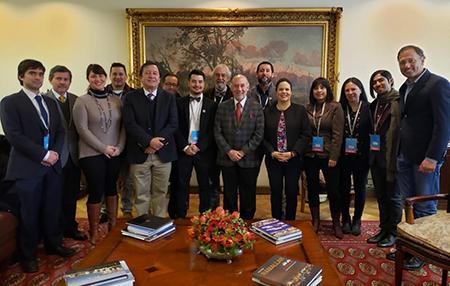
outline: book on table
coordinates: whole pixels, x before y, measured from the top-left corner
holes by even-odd
[[[133,275],[124,260],[116,261],[109,262],[78,270],[73,270],[68,272],[63,276],[67,286],[115,286],[119,285],[124,286],[129,286],[133,285],[135,280]]]
[[[145,214],[131,220],[127,222],[127,231],[133,233],[138,234],[144,236],[151,236],[155,234],[173,226],[173,220],[169,218],[166,218]]]
[[[258,234],[262,237],[271,242],[275,244],[279,244],[298,240],[302,237],[302,233],[300,229],[274,218],[270,218],[272,219],[267,219],[255,222],[251,224],[251,230]]]
[[[252,273],[252,279],[253,281],[262,285],[273,286],[314,286],[319,284],[322,280],[322,269],[317,266],[278,255],[274,255],[274,256]]]
[[[174,224],[171,225],[160,230],[156,231],[148,235],[144,234],[136,233],[131,231],[130,232],[128,228],[121,231],[122,235],[123,235],[141,240],[149,242],[153,241],[157,239],[168,235],[175,231],[175,229],[176,229]]]

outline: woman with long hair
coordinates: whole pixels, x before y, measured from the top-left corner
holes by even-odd
[[[344,121],[344,115],[341,105],[335,101],[329,81],[325,78],[319,77],[313,81],[310,92],[309,103],[306,107],[310,124],[312,131],[312,139],[305,157],[305,169],[307,181],[308,197],[314,231],[318,232],[320,224],[319,192],[321,188],[320,183],[320,171],[322,171],[325,179],[326,187],[332,219],[335,236],[341,239],[343,235],[340,223],[340,205],[339,182],[339,170],[337,164],[340,154],[343,135]]]
[[[341,197],[342,229],[344,234],[360,235],[361,231],[361,219],[364,208],[366,196],[366,187],[369,168],[368,162],[370,125],[371,126],[369,105],[363,84],[359,79],[352,77],[343,82],[339,103],[340,101],[344,114],[345,121],[344,128],[344,136],[339,163],[340,174],[340,193]],[[354,198],[354,210],[353,219],[350,218],[350,193],[353,179]]]

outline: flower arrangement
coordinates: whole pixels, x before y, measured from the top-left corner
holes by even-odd
[[[230,214],[229,212],[221,207],[218,207],[214,210],[208,210],[199,216],[195,216],[191,219],[192,225],[188,229],[188,233],[191,238],[195,240],[200,249],[202,249],[216,253],[226,253],[235,256],[241,253],[243,248],[252,249],[256,239],[255,234],[249,231],[244,221],[236,211]]]

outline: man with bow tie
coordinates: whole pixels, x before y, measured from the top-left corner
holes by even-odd
[[[208,174],[214,162],[213,141],[214,141],[213,132],[214,122],[216,107],[213,101],[203,95],[205,84],[205,76],[202,71],[194,69],[189,74],[188,83],[189,91],[189,95],[178,99],[177,104],[179,124],[179,128],[175,136],[178,153],[177,169],[178,173],[178,178],[177,189],[171,193],[171,204],[174,208],[172,215],[173,218],[185,217],[187,213],[187,203],[189,199],[189,187],[192,170],[195,167],[199,191],[199,212],[203,212],[209,209],[210,196]]]
[[[213,74],[215,83],[213,87],[205,91],[204,95],[214,101],[216,107],[221,103],[229,99],[233,96],[231,89],[228,85],[231,78],[231,72],[228,66],[224,64],[218,64],[214,69]],[[220,204],[220,167],[215,163],[210,170],[209,177],[211,198],[210,196],[210,207],[214,209]],[[214,140],[214,157],[218,156],[217,155],[217,146]]]
[[[222,170],[224,186],[224,208],[231,212],[238,210],[237,197],[239,193],[240,201],[240,211],[242,219],[252,219],[256,210],[256,187],[260,158],[257,153],[257,149],[262,141],[264,132],[264,115],[261,105],[253,99],[247,96],[249,88],[249,83],[246,77],[242,75],[236,75],[232,81],[232,85],[233,98],[219,105],[215,119],[214,134],[218,148],[217,163],[221,166]]]
[[[39,90],[43,83],[45,68],[40,61],[25,59],[18,65],[18,79],[23,88],[17,93],[4,97],[0,104],[0,113],[2,126],[6,136],[11,145],[11,149],[7,171],[5,179],[13,182],[14,191],[18,194],[20,205],[20,218],[18,247],[20,255],[19,259],[23,268],[24,272],[37,272],[39,268],[37,258],[37,252],[39,241],[43,238],[46,251],[50,254],[57,254],[64,257],[75,255],[75,250],[62,246],[62,235],[60,226],[62,169],[60,160],[60,156],[63,146],[65,133],[56,101],[46,96],[41,96]]]

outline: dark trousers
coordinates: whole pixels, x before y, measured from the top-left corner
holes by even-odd
[[[239,191],[240,216],[244,219],[253,219],[256,209],[256,187],[258,171],[259,168],[243,168],[236,165],[235,166],[229,167],[222,166],[222,172],[224,184],[224,209],[228,210],[231,212],[239,210],[237,196]]]
[[[199,212],[201,213],[209,209],[210,198],[209,189],[209,176],[208,176],[210,164],[209,165],[210,159],[203,154],[198,154],[194,156],[180,155],[177,162],[178,181],[177,183],[178,187],[173,194],[172,193],[175,209],[175,217],[185,217],[187,213],[189,196],[190,182],[193,168],[195,168],[199,190]]]
[[[21,259],[28,261],[36,258],[38,244],[40,239],[44,238],[44,243],[47,248],[54,248],[62,244],[62,235],[60,222],[61,208],[61,191],[62,179],[61,174],[57,174],[52,168],[48,168],[45,174],[36,178],[20,179],[15,181],[13,187],[18,195],[20,203],[19,247]]]
[[[295,220],[297,204],[297,197],[299,189],[299,181],[301,169],[301,161],[299,157],[295,157],[286,162],[280,162],[266,155],[265,160],[271,191],[271,210],[273,218],[282,219],[282,205],[283,189],[286,198],[285,219],[288,220]]]
[[[340,187],[342,219],[343,222],[350,222],[350,214],[349,210],[350,206],[350,194],[352,183],[352,176],[353,178],[353,185],[355,194],[354,209],[354,220],[360,220],[364,209],[366,197],[366,186],[369,167],[367,158],[356,155],[354,156],[351,155],[342,156],[339,160],[340,178],[339,177]]]
[[[319,207],[320,178],[319,177],[320,170],[322,170],[326,183],[326,189],[328,197],[330,209],[331,213],[340,213],[340,197],[338,187],[339,189],[339,168],[338,166],[330,168],[328,166],[328,158],[319,158],[315,157],[313,158],[305,157],[305,170],[307,181],[309,207]]]
[[[221,167],[216,164],[213,161],[210,165],[209,172],[210,195],[210,202],[209,206],[211,209],[215,209],[216,207],[220,205],[220,179]],[[215,155],[214,158],[216,157]]]
[[[393,206],[391,198],[394,192],[395,184],[396,183],[387,181],[387,173],[386,168],[375,165],[371,166],[371,172],[377,198],[379,213],[380,226],[381,230],[391,234],[395,235],[396,224],[392,225],[391,221],[391,216],[395,216],[395,212],[393,212]],[[398,218],[392,220],[392,222],[399,220]],[[400,211],[400,221],[402,214],[400,209]]]
[[[87,183],[89,196],[87,203],[92,204],[101,203],[102,196],[117,196],[116,183],[120,170],[120,158],[116,157],[108,158],[104,155],[98,155],[96,156],[80,158],[79,163],[85,175]]]
[[[75,165],[70,155],[66,164],[63,169],[63,176],[62,199],[62,214],[61,218],[62,226],[62,230],[67,233],[73,232],[78,230],[78,224],[75,219],[76,217],[76,208],[77,200],[80,190],[81,171],[80,171],[79,167]]]

